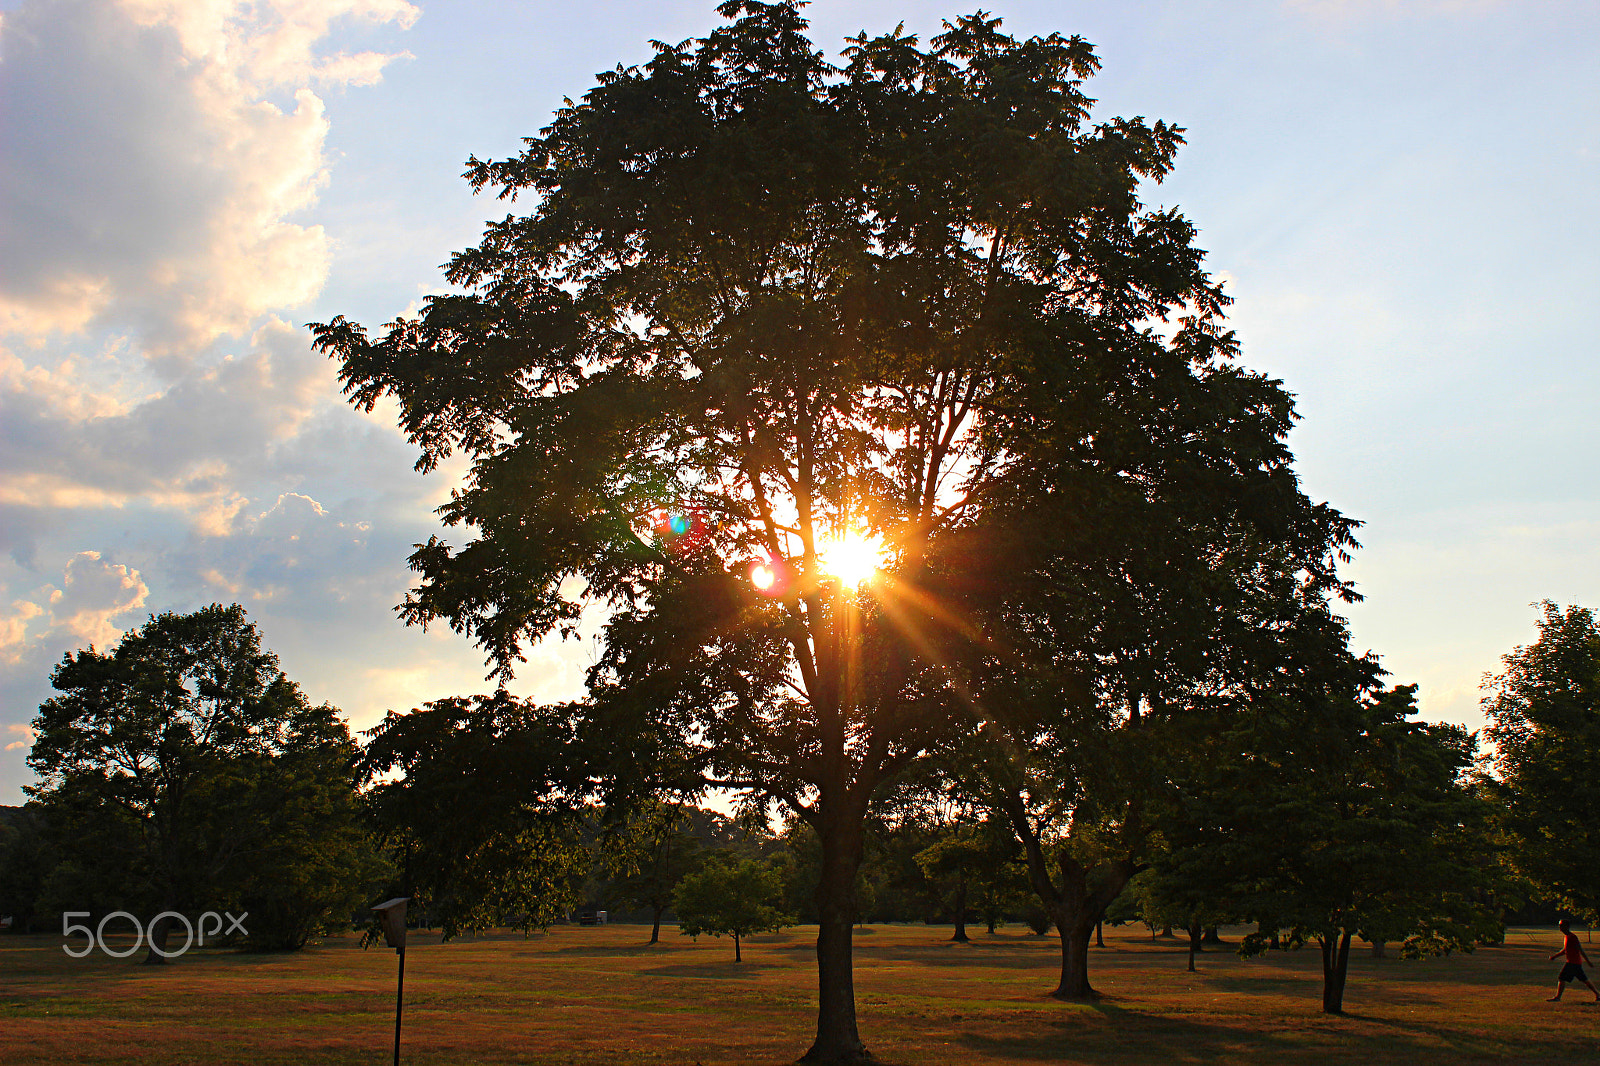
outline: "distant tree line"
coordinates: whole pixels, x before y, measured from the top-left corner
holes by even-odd
[[[647,793],[595,772],[608,762],[562,711],[506,695],[442,700],[383,720],[358,747],[332,707],[309,704],[237,606],[155,617],[111,651],[68,654],[51,676],[59,694],[41,706],[31,764],[41,776],[24,808],[0,808],[0,909],[18,931],[55,932],[61,912],[248,910],[248,948],[293,950],[319,935],[361,925],[366,905],[394,891],[414,896],[414,918],[451,936],[494,927],[540,928],[590,909],[650,924],[653,944],[667,920],[686,933],[742,937],[816,919],[823,857],[815,829],[797,817],[776,825],[759,802],[725,815],[698,805],[696,794]],[[1235,948],[1245,954],[1315,944],[1324,961],[1324,1010],[1341,1011],[1352,941],[1411,958],[1499,941],[1506,917],[1540,908],[1596,921],[1600,902],[1592,876],[1599,808],[1578,783],[1600,755],[1600,626],[1589,609],[1543,604],[1537,642],[1513,650],[1486,687],[1493,765],[1464,728],[1416,722],[1415,685],[1373,690],[1353,700],[1327,690],[1262,688],[1245,707],[1220,701],[1148,754],[1142,847],[1126,860],[1124,829],[1100,807],[1065,805],[1019,823],[970,751],[952,750],[933,774],[905,785],[869,817],[857,883],[857,921],[952,925],[956,941],[1012,923],[1061,935],[1063,870],[1087,869],[1091,927],[1134,921],[1188,939],[1191,967],[1222,925],[1254,927]],[[1031,843],[1018,827],[1042,827]]]

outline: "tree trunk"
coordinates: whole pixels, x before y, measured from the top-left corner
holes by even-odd
[[[862,854],[862,833],[859,817],[853,824],[825,809],[818,830],[822,853],[822,867],[815,897],[819,915],[817,946],[818,974],[818,1016],[815,1042],[800,1061],[816,1063],[858,1062],[871,1059],[859,1036],[853,986],[853,927],[855,916],[855,881]]]
[[[1346,930],[1341,935],[1337,933],[1330,937],[1319,937],[1322,954],[1324,978],[1323,1011],[1330,1014],[1343,1014],[1343,997],[1346,983],[1351,932]]]
[[[1219,931],[1219,927],[1215,925],[1205,927],[1202,939],[1202,944],[1213,945],[1222,945],[1225,943],[1220,936]]]
[[[966,943],[970,940],[965,927],[966,903],[968,888],[966,877],[962,877],[958,882],[955,904],[954,923],[954,932],[951,941]]]
[[[1203,932],[1202,926],[1197,923],[1190,926],[1188,930],[1188,972],[1196,972],[1195,963],[1195,955],[1203,950],[1202,946]]]
[[[1096,948],[1105,948],[1103,938],[1103,919],[1096,922],[1095,930]]]
[[[1089,872],[1064,846],[1056,845],[1053,856],[1059,876],[1059,885],[1052,879],[1044,847],[1028,816],[1019,793],[1002,794],[1002,806],[1023,846],[1028,865],[1030,885],[1055,923],[1061,940],[1062,960],[1061,980],[1052,995],[1058,999],[1077,1000],[1099,998],[1088,979],[1089,940],[1105,911],[1140,867],[1127,860],[1098,865],[1099,885],[1092,891],[1088,888]]]
[[[1172,923],[1168,922],[1163,925],[1160,935],[1163,938],[1171,938],[1174,936]]]
[[[1083,1000],[1099,998],[1099,994],[1090,984],[1088,974],[1088,949],[1095,922],[1095,916],[1082,914],[1082,908],[1070,908],[1064,905],[1057,910],[1057,926],[1061,941],[1062,955],[1061,977],[1057,988],[1051,993],[1055,998],[1067,1000]]]
[[[1382,941],[1371,941],[1372,957],[1378,959],[1383,959],[1387,958],[1386,947],[1386,942]]]
[[[736,951],[736,963],[742,962],[742,957],[740,949],[740,937],[735,933],[733,937]]]
[[[171,918],[163,917],[150,925],[146,931],[148,944],[147,952],[142,964],[151,966],[164,965],[168,959],[158,952],[167,951],[167,943],[173,922]],[[176,912],[175,893],[169,890],[164,897],[165,901],[161,912],[172,911]]]
[[[658,905],[653,908],[653,925],[649,944],[658,944],[662,917],[665,908],[664,905]]]
[[[142,963],[149,966],[165,965],[168,959],[158,952],[166,952],[168,939],[172,923],[172,919],[164,917],[150,925],[147,931],[148,946],[146,955]]]

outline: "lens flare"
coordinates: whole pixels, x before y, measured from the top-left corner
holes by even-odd
[[[780,558],[771,557],[752,561],[749,565],[747,573],[752,584],[758,593],[770,598],[779,598],[786,594],[790,588],[792,573],[787,565]]]

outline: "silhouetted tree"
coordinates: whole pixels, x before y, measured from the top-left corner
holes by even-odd
[[[363,755],[366,770],[380,779],[368,792],[369,817],[401,875],[399,887],[450,939],[465,931],[507,924],[525,929],[544,928],[580,904],[583,881],[596,859],[592,841],[598,825],[592,786],[584,771],[590,759],[575,750],[568,706],[542,706],[519,700],[501,690],[490,696],[442,699],[405,714],[391,712],[369,732]]]
[[[1563,611],[1547,600],[1542,606],[1538,640],[1504,656],[1505,671],[1488,679],[1484,710],[1490,723],[1486,734],[1495,747],[1496,780],[1485,786],[1504,809],[1503,821],[1513,843],[1508,855],[1515,870],[1550,898],[1593,920],[1600,912],[1600,796],[1588,785],[1600,764],[1600,626],[1591,610],[1571,605]]]
[[[1009,827],[988,822],[961,820],[945,826],[939,838],[914,857],[925,877],[947,900],[953,915],[955,929],[951,939],[960,942],[968,941],[965,925],[970,899],[981,897],[992,904],[1000,898],[1000,886],[1009,883],[1017,848]],[[991,908],[989,932],[993,932],[994,912]]]
[[[1487,832],[1489,809],[1467,780],[1476,756],[1476,738],[1459,726],[1408,721],[1416,713],[1413,684],[1355,699],[1331,698],[1310,704],[1263,697],[1232,723],[1222,725],[1188,784],[1194,799],[1185,822],[1169,820],[1168,879],[1185,887],[1181,895],[1257,919],[1262,925],[1240,945],[1244,955],[1266,950],[1275,938],[1290,948],[1315,940],[1323,955],[1323,1011],[1342,1014],[1351,939],[1402,941],[1402,957],[1445,953],[1500,939],[1501,928],[1490,899],[1496,863]]]
[[[240,606],[214,605],[189,614],[161,614],[125,636],[110,653],[88,649],[66,655],[50,677],[59,694],[42,704],[33,725],[38,735],[27,761],[40,780],[25,790],[37,801],[59,860],[46,879],[46,892],[60,906],[81,909],[93,900],[115,901],[144,910],[190,913],[246,898],[262,908],[255,946],[296,947],[335,916],[343,918],[372,870],[355,821],[355,747],[332,706],[312,706],[282,671]],[[172,920],[152,924],[147,962],[160,964]]]
[[[1293,415],[1279,384],[1235,367],[1222,294],[1203,269],[1192,226],[1175,211],[1146,209],[1138,188],[1170,171],[1181,131],[1158,121],[1115,119],[1092,125],[1082,84],[1100,62],[1081,37],[1010,38],[985,14],[958,19],[926,44],[901,32],[852,39],[838,68],[813,49],[797,4],[731,0],[718,9],[730,21],[702,39],[661,45],[646,65],[608,72],[511,160],[468,163],[473,187],[533,200],[530,213],[491,224],[479,246],[455,255],[446,276],[462,293],[437,297],[375,339],[342,317],[312,328],[358,406],[393,398],[425,472],[459,449],[471,470],[442,515],[472,533],[460,547],[435,538],[411,556],[420,581],[402,609],[408,623],[447,622],[485,648],[498,675],[509,677],[528,643],[576,623],[587,601],[613,610],[587,704],[571,709],[630,757],[618,773],[640,788],[728,787],[782,803],[816,830],[820,848],[816,1061],[864,1058],[853,994],[852,934],[868,816],[897,779],[954,736],[977,728],[962,664],[979,630],[1005,616],[1007,598],[1067,596],[1079,618],[1106,589],[1167,586],[1217,550],[1213,540],[1180,536],[1193,514],[1253,521],[1320,574],[1337,516],[1314,514],[1296,490],[1283,440]],[[964,577],[973,553],[1007,551],[1031,521],[1052,547],[1027,580],[977,587]],[[828,543],[881,537],[884,575],[864,587],[830,570]],[[1132,565],[1127,532],[1149,528],[1144,565]],[[1147,646],[1129,620],[1116,648]],[[1043,669],[1037,683],[1061,690],[1060,671]]]
[[[700,865],[702,846],[700,840],[686,828],[687,819],[681,804],[663,804],[657,810],[644,815],[633,847],[607,865],[614,869],[620,867],[627,871],[609,882],[606,894],[628,906],[649,909],[652,916],[651,944],[658,943],[663,913],[671,906],[674,891],[683,877]]]

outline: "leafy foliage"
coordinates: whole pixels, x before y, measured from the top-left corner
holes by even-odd
[[[590,783],[581,770],[587,761],[574,753],[569,708],[536,705],[517,700],[502,690],[490,696],[438,700],[405,714],[391,712],[370,733],[364,752],[365,770],[381,779],[368,792],[369,811],[384,844],[402,872],[400,890],[416,899],[415,907],[441,926],[447,939],[468,930],[504,924],[528,929],[545,927],[580,903],[582,881],[593,860],[585,839]]]
[[[1172,821],[1166,880],[1185,886],[1186,897],[1254,917],[1263,927],[1241,946],[1246,953],[1264,950],[1275,933],[1292,947],[1315,939],[1323,950],[1325,1012],[1342,1013],[1350,941],[1354,935],[1377,942],[1400,941],[1406,957],[1450,952],[1500,938],[1500,924],[1489,902],[1495,863],[1487,832],[1489,809],[1467,780],[1476,755],[1476,738],[1458,726],[1407,721],[1416,713],[1413,684],[1360,699],[1334,698],[1300,706],[1283,699],[1263,699],[1222,733],[1196,766],[1187,818]]]
[[[1572,910],[1592,918],[1600,916],[1600,889],[1594,876],[1600,866],[1600,798],[1588,784],[1600,759],[1600,626],[1591,610],[1571,605],[1563,611],[1548,600],[1542,604],[1538,641],[1504,656],[1505,671],[1488,679],[1484,710],[1491,724],[1486,735],[1495,746],[1496,781],[1487,783],[1489,791],[1505,808],[1505,826],[1516,843],[1510,852],[1514,867],[1539,889]]]
[[[333,707],[312,705],[282,671],[239,605],[214,605],[189,614],[162,614],[125,636],[110,653],[88,649],[66,655],[50,678],[59,694],[40,706],[29,764],[41,780],[26,790],[36,801],[53,858],[39,891],[43,905],[56,908],[119,907],[150,915],[159,910],[200,911],[235,904],[257,908],[250,941],[255,947],[298,948],[313,934],[341,926],[377,871],[356,819],[356,749]],[[151,940],[161,944],[169,923],[161,922]]]
[[[1008,706],[1007,685],[976,685],[1002,655],[1034,725],[1012,731],[1023,748],[1052,728],[1043,717],[1083,713],[1085,689],[1107,706],[1163,697],[1227,646],[1211,620],[1243,571],[1272,544],[1293,589],[1327,590],[1353,523],[1299,495],[1285,442],[1293,407],[1280,383],[1238,367],[1222,294],[1179,211],[1144,205],[1140,189],[1171,171],[1182,131],[1163,122],[1116,118],[1093,124],[1083,83],[1100,65],[1087,41],[1055,35],[1017,40],[984,13],[956,19],[926,43],[901,31],[850,39],[837,67],[812,48],[797,2],[728,1],[716,31],[605,74],[511,159],[468,162],[472,186],[532,205],[488,226],[479,245],[452,256],[446,277],[456,288],[375,336],[341,316],[312,328],[357,406],[393,398],[424,472],[459,450],[471,471],[440,513],[466,542],[431,539],[410,557],[419,580],[400,610],[410,624],[447,623],[482,646],[496,677],[510,677],[529,642],[574,626],[587,602],[612,611],[588,701],[568,712],[616,753],[605,788],[683,794],[713,784],[744,791],[755,806],[777,799],[819,834],[819,1060],[860,1058],[848,961],[867,822],[901,777]],[[863,592],[827,572],[829,538],[879,537],[885,573]],[[697,515],[699,534],[678,542],[651,535],[662,510]],[[783,577],[765,594],[744,579],[756,563]]]
[[[775,932],[797,920],[780,909],[784,888],[776,871],[768,864],[751,858],[733,859],[712,857],[680,881],[674,893],[674,905],[682,935],[732,936],[738,961],[742,961],[740,939],[762,932]]]

